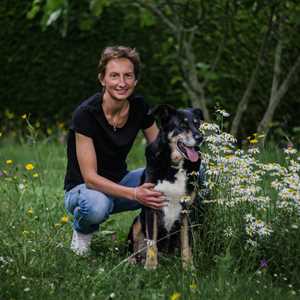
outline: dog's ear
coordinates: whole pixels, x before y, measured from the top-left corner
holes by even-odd
[[[174,107],[168,104],[162,104],[155,107],[151,110],[151,112],[154,116],[155,117],[162,123],[167,122],[169,118],[176,110]]]
[[[202,109],[197,108],[193,108],[195,109],[192,109],[192,111],[194,115],[198,119],[201,121],[205,120],[204,119],[203,114],[201,110]]]

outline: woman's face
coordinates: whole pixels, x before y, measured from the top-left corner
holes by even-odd
[[[104,77],[100,78],[100,82],[105,89],[104,95],[109,96],[112,100],[121,101],[126,100],[133,92],[137,82],[134,71],[134,66],[130,60],[126,58],[115,58],[117,59],[112,59],[107,63]]]

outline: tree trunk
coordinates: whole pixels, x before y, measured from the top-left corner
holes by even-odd
[[[181,67],[185,76],[185,82],[182,83],[187,92],[191,100],[192,106],[196,108],[200,108],[202,110],[205,121],[209,122],[211,120],[209,111],[207,107],[204,88],[203,84],[199,81],[196,67],[196,63],[194,54],[191,48],[192,46],[191,44],[192,40],[183,42],[183,50],[185,55],[185,59],[181,59]]]
[[[295,63],[289,72],[286,78],[278,89],[279,84],[280,66],[281,55],[282,47],[282,41],[279,40],[276,50],[275,59],[274,70],[274,74],[271,94],[269,102],[268,107],[263,117],[258,126],[257,131],[258,133],[262,133],[265,135],[264,139],[265,139],[269,131],[271,123],[273,119],[274,113],[280,102],[288,90],[289,87],[293,80],[298,74],[298,69],[300,66],[300,54]]]
[[[232,123],[230,132],[233,136],[237,136],[238,131],[241,120],[244,113],[247,110],[249,101],[252,94],[252,92],[256,84],[257,78],[257,76],[259,72],[260,67],[263,61],[265,52],[267,45],[268,39],[270,35],[272,27],[273,22],[274,8],[272,8],[268,24],[268,28],[264,36],[264,38],[261,45],[255,68],[252,72],[250,80],[242,98],[238,105],[236,113]]]
[[[244,113],[248,107],[249,100],[256,83],[256,80],[260,64],[260,62],[258,62],[255,68],[252,73],[250,81],[244,94],[241,101],[239,102],[237,110],[234,118],[232,124],[230,132],[232,136],[237,136],[238,131],[241,120]]]

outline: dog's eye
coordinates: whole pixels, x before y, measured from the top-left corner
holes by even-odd
[[[201,123],[201,120],[197,119],[194,119],[193,121],[194,125],[199,127]]]

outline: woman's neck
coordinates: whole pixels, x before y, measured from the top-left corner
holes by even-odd
[[[121,113],[126,110],[129,105],[129,103],[128,99],[124,100],[117,100],[113,99],[108,95],[105,92],[102,99],[102,107],[105,113],[113,116]]]

